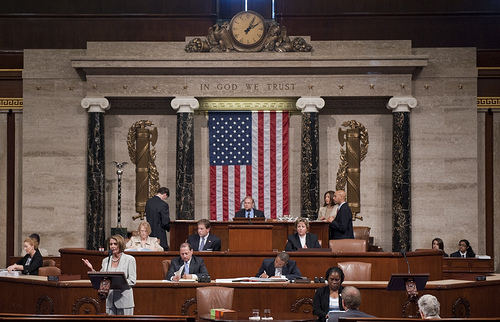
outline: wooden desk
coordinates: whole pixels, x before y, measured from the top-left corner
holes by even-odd
[[[311,301],[317,288],[324,284],[264,283],[245,284],[241,283],[176,283],[146,280],[139,280],[133,288],[135,304],[134,313],[140,315],[156,314],[163,315],[195,315],[196,288],[211,285],[220,285],[234,288],[234,309],[238,312],[250,312],[255,308],[262,310],[269,307],[273,315],[292,312],[312,314]],[[41,314],[94,314],[100,311],[94,305],[99,303],[97,291],[93,289],[89,280],[61,282],[49,282],[42,276],[23,276],[19,277],[0,277],[0,286],[3,296],[0,306],[0,312],[10,313]],[[453,317],[453,312],[462,312],[462,308],[468,308],[471,317],[500,317],[500,307],[497,302],[500,295],[500,273],[479,282],[450,280],[430,281],[420,294],[433,294],[441,301],[441,317]],[[375,316],[396,318],[402,316],[402,308],[407,300],[406,292],[386,292],[387,281],[374,281],[370,282],[344,282],[344,285],[356,286],[362,294],[361,310]]]
[[[296,261],[299,269],[303,276],[311,278],[324,276],[327,269],[332,266],[336,266],[338,262],[355,261],[367,262],[372,264],[372,280],[389,280],[392,273],[407,273],[407,264],[399,252],[394,253],[390,252],[336,253],[329,252],[290,252],[290,258]],[[212,279],[245,276],[255,276],[259,269],[264,259],[276,257],[277,253],[271,252],[231,252],[195,252],[196,256],[202,257]],[[87,258],[98,271],[101,267],[102,259],[107,256],[107,252],[92,251],[70,248],[59,249],[61,256],[61,269],[63,274],[79,274],[86,279],[88,269],[82,262],[81,258]],[[162,261],[179,256],[179,251],[159,252],[138,252],[126,252],[135,257],[137,265],[137,279],[156,280],[163,278]],[[412,273],[430,273],[429,281],[442,279],[442,265],[443,257],[435,251],[406,252]]]
[[[219,321],[224,322],[234,322],[238,321],[245,322],[250,322],[249,318],[253,314],[250,312],[236,312],[232,313],[225,313],[222,317],[213,317],[209,314],[204,314],[200,316],[200,319],[206,321],[211,321],[215,322]],[[316,317],[310,314],[296,313],[277,313],[272,316],[273,320],[268,320],[271,322],[314,322],[317,320]],[[267,320],[261,320],[265,322]]]
[[[229,248],[233,251],[273,251],[272,247],[273,225],[251,225],[228,225],[228,242]]]
[[[276,249],[280,251],[284,250],[288,235],[295,233],[294,226],[294,222],[270,220],[265,221],[253,221],[252,225],[256,226],[267,225],[272,225],[272,249]],[[170,223],[170,250],[178,250],[181,243],[185,242],[188,236],[197,232],[197,221],[184,221],[175,221]],[[211,233],[217,236],[221,239],[222,246],[221,250],[226,251],[229,247],[229,230],[228,226],[241,225],[248,225],[248,221],[241,221],[211,222]],[[329,229],[328,223],[319,221],[311,221],[309,232],[313,233],[318,235],[318,239],[321,240],[324,247],[328,249]]]
[[[443,278],[453,279],[476,280],[476,277],[482,275],[490,275],[494,273],[494,263],[493,259],[462,258],[455,258],[449,257],[447,258],[443,258]]]

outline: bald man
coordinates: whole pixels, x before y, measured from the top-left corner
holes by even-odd
[[[333,197],[334,203],[338,205],[337,213],[335,219],[331,222],[329,226],[331,239],[354,239],[352,220],[352,212],[350,208],[346,202],[346,194],[344,190],[339,190],[335,192]]]

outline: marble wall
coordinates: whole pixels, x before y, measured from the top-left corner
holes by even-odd
[[[448,253],[454,251],[459,238],[469,239],[477,253],[484,253],[483,213],[479,211],[481,188],[478,184],[478,120],[476,108],[476,53],[474,48],[455,48],[411,49],[408,42],[372,42],[311,42],[317,49],[316,55],[321,55],[334,48],[329,54],[341,57],[352,63],[353,55],[381,54],[390,57],[392,52],[399,55],[427,57],[427,65],[410,77],[400,76],[384,79],[380,95],[390,97],[389,86],[397,85],[393,95],[413,95],[419,104],[411,112],[412,197],[412,248],[429,248],[433,237],[442,237]],[[43,247],[55,255],[60,247],[85,247],[85,164],[87,113],[79,104],[88,95],[119,95],[125,81],[140,88],[135,93],[129,88],[124,96],[166,95],[150,88],[147,77],[92,76],[92,82],[100,82],[100,90],[92,91],[92,83],[81,79],[71,64],[74,57],[86,57],[86,50],[25,50],[24,87],[22,212],[18,240],[36,230],[41,234]],[[324,192],[334,188],[340,158],[340,146],[337,133],[342,122],[354,119],[368,128],[370,143],[367,157],[361,164],[361,215],[365,220],[353,223],[360,226],[370,226],[376,244],[387,250],[392,249],[391,181],[392,115],[331,114],[320,111],[319,118],[320,148],[320,201]],[[129,162],[125,167],[122,182],[122,226],[130,230],[136,229],[140,221],[131,219],[135,212],[135,168],[130,162],[126,141],[130,126],[141,119],[151,120],[158,129],[157,156],[156,163],[160,177],[160,184],[169,187],[171,218],[175,218],[176,115],[105,115],[106,181],[106,230],[116,226],[117,192],[117,174],[112,161]],[[206,116],[202,111],[194,114],[195,158],[195,219],[209,218],[208,132]],[[369,96],[373,91],[366,86],[366,81],[378,79],[352,75],[343,79],[352,82],[352,87],[339,92],[331,79],[321,76],[321,82],[314,89],[315,95]],[[292,217],[300,214],[300,157],[290,157],[290,208]],[[130,43],[131,57],[143,56],[154,60],[157,54],[163,61],[167,60],[168,45],[145,43],[140,46]],[[290,156],[299,155],[301,150],[301,115],[297,113],[290,118]],[[115,50],[112,45],[93,43],[89,45],[95,55],[123,58],[127,44],[123,43]],[[256,66],[262,54],[254,54],[248,66]],[[191,78],[175,77],[175,83],[189,82]],[[305,86],[315,79],[311,76],[302,78]],[[398,88],[402,80],[410,84],[406,89]],[[165,77],[157,80],[156,75],[153,80],[161,85]],[[281,90],[269,96],[285,95]],[[199,78],[192,78],[196,84],[203,83]],[[264,78],[260,76],[254,78],[258,82]],[[495,130],[498,135],[498,117]],[[219,92],[224,96],[236,95]],[[168,96],[176,96],[173,90]],[[336,63],[343,64],[339,57]]]

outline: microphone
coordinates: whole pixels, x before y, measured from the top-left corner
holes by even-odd
[[[250,226],[252,224],[251,211],[249,208],[247,211],[247,214],[249,221]]]
[[[410,266],[407,258],[405,249],[401,249],[400,251],[405,260],[407,264],[408,270],[408,274],[410,274]]]
[[[113,252],[110,248],[108,251],[108,257],[109,255],[107,266],[106,271],[108,271],[110,260],[111,262],[111,257],[113,253]]]

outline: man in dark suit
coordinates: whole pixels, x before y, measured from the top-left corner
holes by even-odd
[[[180,278],[187,279],[193,279],[197,280],[203,276],[208,276],[208,272],[203,259],[194,255],[192,246],[188,243],[182,243],[180,247],[180,256],[172,259],[171,261],[171,265],[167,274],[167,280],[175,281],[179,281]]]
[[[216,235],[210,234],[211,224],[208,219],[202,219],[197,222],[198,228],[197,233],[193,234],[188,237],[187,241],[192,247],[194,251],[221,251],[221,241]]]
[[[295,261],[289,259],[289,255],[285,252],[282,252],[277,255],[275,259],[272,258],[264,259],[256,277],[267,278],[279,278],[285,276],[289,280],[293,280],[298,277],[301,277],[301,273],[297,267]]]
[[[234,217],[238,217],[249,218],[260,217],[264,218],[264,212],[260,210],[255,209],[254,206],[255,206],[253,198],[250,196],[246,196],[243,202],[243,209],[242,209],[237,212],[236,212]]]
[[[338,322],[338,317],[375,317],[365,313],[359,310],[359,307],[361,303],[361,296],[360,291],[356,288],[352,286],[345,286],[341,292],[342,304],[345,310],[345,311],[332,312],[328,316],[328,322]]]
[[[329,225],[330,229],[330,233],[331,239],[354,239],[352,220],[352,212],[350,208],[346,202],[346,194],[344,190],[339,190],[335,192],[333,199],[335,203],[338,205],[337,212],[335,219]]]
[[[170,231],[169,221],[170,223],[169,214],[169,207],[165,200],[169,197],[169,189],[165,187],[160,187],[158,190],[157,195],[153,197],[146,202],[145,208],[146,218],[151,227],[151,232],[150,236],[158,238],[160,240],[160,244],[166,252],[169,248],[166,238],[166,231]]]

